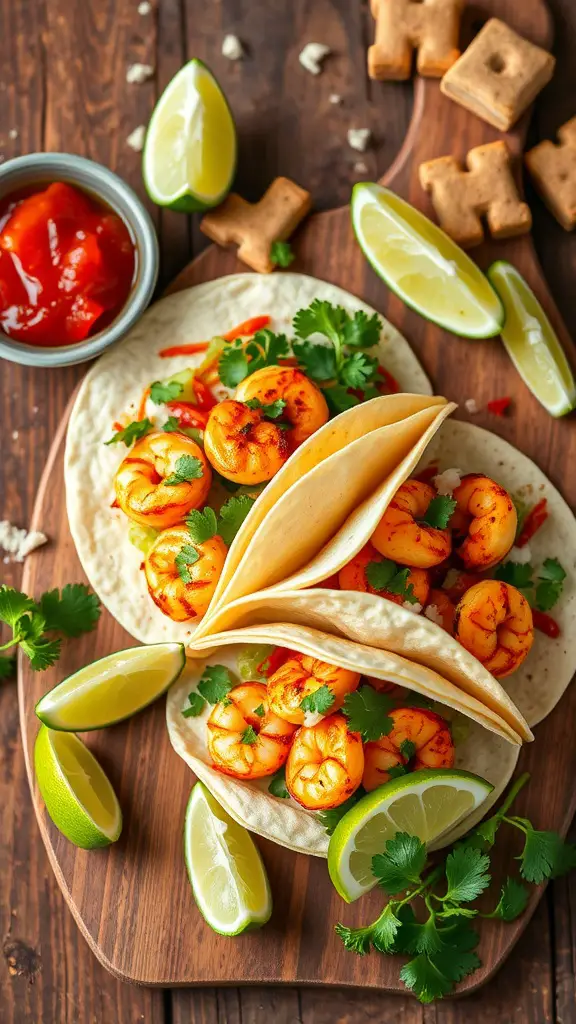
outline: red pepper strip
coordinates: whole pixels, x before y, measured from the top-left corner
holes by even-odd
[[[294,357],[288,357],[284,359],[279,359],[278,363],[280,366],[293,367],[298,367],[298,360]]]
[[[430,484],[432,480],[439,472],[439,468],[438,464],[431,464],[430,466],[426,467],[419,472],[414,478],[419,481]]]
[[[511,404],[511,398],[507,396],[501,398],[495,399],[487,402],[487,410],[492,413],[498,416],[504,416]]]
[[[150,389],[149,387],[144,390],[138,409],[137,416],[137,420],[142,420],[145,415],[145,409],[147,400],[150,394]]]
[[[192,383],[193,390],[197,399],[199,408],[203,410],[208,411],[218,404],[218,401],[215,397],[206,383],[197,376],[194,376]]]
[[[189,402],[169,401],[166,406],[170,413],[178,418],[180,427],[192,427],[201,429],[205,428],[208,418],[208,413]]]
[[[271,320],[270,316],[258,316],[245,321],[221,336],[226,341],[230,342],[239,337],[246,336],[252,336],[258,331],[268,326]]]
[[[211,343],[209,342],[202,342],[198,343],[194,343],[179,345],[168,347],[159,351],[158,355],[163,358],[181,355],[190,355],[206,351]]]
[[[276,672],[281,666],[286,661],[296,653],[295,651],[281,647],[276,647],[269,656],[262,661],[257,667],[257,673],[265,675],[267,679]]]
[[[531,508],[526,517],[519,536],[515,543],[517,547],[522,547],[526,545],[547,519],[549,514],[547,508],[547,499],[543,497],[536,505]]]
[[[377,372],[380,376],[384,378],[383,384],[379,385],[377,389],[382,390],[385,386],[389,393],[395,394],[400,392],[400,387],[397,381],[392,374],[383,367],[379,366]]]
[[[117,432],[123,431],[124,427],[121,423],[118,422],[118,421],[114,421],[112,425],[113,430]]]
[[[339,574],[337,573],[321,581],[314,586],[325,589],[340,589],[339,580]]]
[[[561,631],[559,626],[553,618],[547,614],[533,609],[533,621],[534,627],[547,636],[555,639],[559,637]]]

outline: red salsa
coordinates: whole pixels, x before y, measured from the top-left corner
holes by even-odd
[[[111,323],[126,302],[135,273],[135,248],[127,227],[118,215],[72,185],[56,182],[45,188],[15,193],[0,201],[0,329],[11,338],[37,346],[63,346],[82,341]]]

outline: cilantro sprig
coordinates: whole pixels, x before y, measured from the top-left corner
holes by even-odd
[[[266,366],[277,365],[280,359],[288,357],[290,353],[288,340],[284,334],[276,334],[267,328],[255,333],[254,337],[247,342],[240,338],[226,344],[218,363],[218,373],[221,381],[226,387],[234,388],[250,374]]]
[[[456,508],[457,500],[447,495],[436,495],[430,502],[425,514],[420,521],[423,524],[433,528],[442,529],[446,529]]]
[[[196,717],[202,714],[208,704],[213,705],[228,701],[228,694],[235,684],[229,669],[222,665],[213,665],[205,668],[196,690],[191,692],[188,696],[188,706],[182,710],[183,717]]]
[[[149,418],[130,422],[122,429],[116,432],[105,444],[110,445],[122,442],[128,447],[138,440],[145,436],[149,431],[153,430],[153,425]]]
[[[197,457],[186,454],[179,457],[176,461],[173,473],[164,479],[164,484],[168,486],[174,486],[182,483],[189,482],[195,479],[201,479],[203,476],[203,465],[201,460]]]
[[[368,563],[365,570],[366,579],[371,587],[378,592],[385,591],[392,594],[402,596],[404,600],[410,604],[416,604],[419,600],[414,596],[413,584],[408,582],[411,570],[407,567],[401,567],[388,558]]]
[[[335,702],[335,694],[327,684],[324,684],[317,689],[303,698],[300,703],[300,708],[306,713],[311,713],[326,714]]]
[[[12,637],[0,647],[2,651],[18,646],[30,660],[31,668],[35,671],[43,670],[56,663],[61,653],[62,637],[76,637],[95,628],[100,615],[100,602],[87,586],[79,583],[66,585],[61,592],[57,589],[44,593],[37,602],[24,593],[0,584],[0,618],[12,631]],[[13,654],[0,658],[0,678],[7,678],[14,668]],[[63,635],[58,637],[54,633]]]
[[[351,732],[357,732],[361,734],[363,742],[375,741],[388,734],[393,727],[393,721],[388,712],[395,706],[395,702],[386,694],[378,691],[369,685],[362,685],[354,692],[347,694],[344,702],[343,711],[348,720],[348,727]]]
[[[501,563],[495,571],[495,578],[511,585],[522,592],[531,605],[540,611],[545,612],[551,610],[560,598],[567,575],[557,558],[546,558],[539,570],[535,570],[531,564],[524,564],[508,561]]]
[[[528,905],[529,891],[522,881],[510,877],[505,880],[494,910],[481,914],[474,901],[490,886],[490,853],[500,826],[505,823],[524,834],[524,845],[519,858],[521,879],[537,884],[565,873],[576,866],[576,846],[563,841],[557,833],[536,830],[528,820],[508,813],[514,800],[530,777],[526,773],[516,780],[499,810],[455,846],[442,861],[434,866],[429,863],[426,846],[416,837],[400,831],[387,841],[384,852],[372,858],[372,872],[389,899],[378,918],[364,927],[352,928],[337,923],[336,931],[347,949],[363,956],[372,949],[385,954],[403,954],[412,957],[400,970],[400,978],[422,1003],[429,1003],[453,993],[454,985],[482,966],[476,951],[480,937],[471,922],[474,917],[497,918],[509,922],[521,915]],[[420,905],[422,912],[414,913],[414,905]]]
[[[296,257],[289,242],[276,240],[272,244],[270,248],[270,260],[273,265],[285,268],[291,264]]]
[[[253,398],[246,401],[244,404],[252,410],[261,410],[263,418],[274,420],[278,419],[281,415],[286,405],[286,401],[279,399],[267,404],[263,403],[257,398]]]

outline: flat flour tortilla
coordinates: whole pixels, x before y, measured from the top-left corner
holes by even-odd
[[[183,674],[169,692],[167,700],[167,724],[171,742],[175,750],[236,821],[262,836],[298,852],[326,857],[329,839],[316,813],[303,808],[293,800],[274,797],[267,791],[271,779],[244,781],[223,775],[213,767],[206,743],[206,722],[210,712],[208,707],[201,716],[184,718],[181,711],[189,706],[188,695],[195,688],[207,665],[225,665],[237,677],[237,654],[249,643],[275,643],[366,674],[395,681],[436,700],[467,717],[469,728],[465,740],[457,745],[455,766],[472,772],[492,783],[494,790],[473,815],[467,816],[452,829],[444,841],[440,838],[434,848],[447,845],[466,832],[487,812],[506,786],[515,768],[520,748],[512,739],[504,724],[484,717],[486,709],[458,692],[456,688],[430,671],[392,655],[289,624],[282,624],[275,627],[241,630],[211,638],[216,649],[206,658],[196,651],[197,659],[189,660]],[[208,640],[198,641],[198,646],[207,646]]]
[[[142,568],[143,554],[129,541],[129,521],[118,508],[111,507],[114,501],[113,476],[128,450],[122,444],[107,446],[103,443],[113,435],[112,423],[124,414],[134,419],[141,394],[153,379],[162,379],[201,362],[203,355],[161,358],[157,352],[164,347],[204,341],[251,317],[269,313],[274,331],[289,332],[293,314],[317,297],[341,305],[351,312],[361,308],[370,314],[375,311],[351,295],[327,283],[303,275],[285,273],[266,276],[242,273],[204,284],[166,298],[152,306],[124,340],[103,356],[87,374],[72,411],[67,436],[65,467],[67,507],[71,531],[82,565],[95,591],[118,622],[137,639],[145,642],[188,641],[194,631],[194,623],[175,623],[161,613],[149,596]],[[325,455],[318,455],[320,431],[300,447],[264,492],[230,550],[231,563],[241,557],[251,531],[249,522],[257,522],[256,506],[264,512],[276,494],[330,453],[395,418],[381,413],[386,403],[377,398],[338,417],[322,428]],[[389,405],[401,410],[394,415],[407,416],[421,409],[423,430],[429,425],[425,406],[440,404],[445,400],[418,398],[432,393],[429,381],[405,339],[381,317],[383,329],[376,355],[404,389],[415,396],[391,395]],[[313,555],[314,547],[305,556],[305,561]]]

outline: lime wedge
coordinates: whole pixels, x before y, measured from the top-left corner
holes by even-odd
[[[468,772],[455,769],[431,769],[416,772],[391,780],[361,799],[339,822],[330,840],[328,855],[328,869],[333,884],[344,900],[351,903],[377,884],[371,870],[372,858],[375,854],[384,852],[386,842],[398,832],[406,832],[417,837],[423,842],[430,844],[481,804],[493,789],[492,785],[483,779]]]
[[[184,645],[180,643],[163,643],[132,648],[114,653],[88,665],[64,680],[44,695],[36,705],[36,715],[51,729],[69,731],[87,731],[108,726],[131,716],[158,698],[178,678],[186,662]]]
[[[497,261],[488,269],[488,277],[504,303],[506,314],[505,324],[501,330],[502,341],[511,359],[523,380],[534,395],[552,416],[559,417],[572,411],[576,404],[576,384],[563,349],[554,330],[536,297],[516,268],[506,261]]]
[[[458,335],[473,338],[489,338],[499,333],[504,319],[504,311],[500,301],[486,277],[472,260],[437,226],[420,212],[389,190],[376,184],[360,183],[353,187],[351,206],[353,228],[362,250],[378,275],[405,303],[425,318]]]
[[[48,813],[57,828],[75,845],[85,849],[91,849],[106,846],[118,839],[122,826],[122,813],[115,793],[106,775],[93,755],[74,733],[54,732],[42,724],[37,737],[34,750],[35,771],[38,785]]]
[[[272,901],[267,875],[259,852],[248,831],[232,819],[203,785],[199,781],[192,789],[186,812],[184,831],[184,856],[196,903],[207,922],[214,931],[232,937],[250,928],[259,927],[268,921],[272,912]]]
[[[147,133],[143,155],[143,176],[146,189],[152,201],[159,205],[186,212],[198,211],[218,205],[229,191],[235,170],[237,149],[235,125],[224,94],[208,68],[199,59],[193,59],[181,68],[165,89],[152,114]]]

